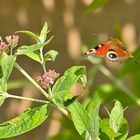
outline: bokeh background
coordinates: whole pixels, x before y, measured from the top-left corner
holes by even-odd
[[[62,74],[68,67],[75,65],[86,65],[88,70],[92,71],[93,64],[85,61],[82,61],[83,57],[81,54],[82,47],[91,46],[95,39],[100,43],[105,41],[110,37],[120,37],[128,47],[129,51],[133,53],[137,50],[140,42],[140,20],[139,16],[140,12],[140,0],[111,0],[97,10],[86,13],[88,7],[94,0],[0,0],[0,35],[3,37],[14,33],[19,30],[30,30],[38,34],[46,20],[51,31],[49,35],[54,35],[53,41],[46,47],[46,51],[52,49],[58,50],[59,54],[55,62],[51,62],[47,63],[47,69],[55,69]],[[20,136],[14,138],[10,138],[7,140],[42,140],[53,139],[52,137],[62,132],[66,134],[59,138],[68,139],[75,138],[80,139],[76,131],[73,127],[72,123],[62,116],[62,114],[54,110],[51,117],[40,126],[29,132]],[[12,99],[8,99],[0,109],[0,122],[10,119],[18,115],[30,106],[32,105],[32,102],[26,101],[21,101]],[[126,118],[128,119],[130,127],[130,135],[140,132],[139,125],[140,127],[140,120],[139,122],[140,114],[138,105],[134,105],[125,111]],[[21,86],[16,84],[11,86],[10,93],[29,97],[42,98],[41,96],[32,85],[25,83],[23,87],[19,88]],[[31,76],[35,78],[38,74],[43,72],[40,65],[26,57],[23,56],[17,60]],[[109,83],[113,83],[99,71],[95,74],[90,86],[90,90],[93,91],[104,84]],[[131,80],[131,75],[127,74],[123,79],[126,86],[136,92],[140,98],[139,80],[139,76],[133,76]],[[113,63],[105,60],[104,64],[114,75],[118,74],[123,64]],[[23,35],[20,35],[19,46],[23,44],[30,44],[34,42],[32,39]],[[10,80],[25,80],[18,71],[14,70]],[[74,93],[80,92],[84,93],[83,100],[87,96],[84,90],[76,84],[72,89]],[[108,116],[102,106],[101,111],[101,116]],[[103,103],[109,108],[112,106],[107,103]],[[118,94],[119,90],[115,90],[114,94]],[[108,87],[106,93],[110,96]],[[127,97],[123,99],[127,101]],[[137,77],[136,82],[134,77]],[[105,92],[103,89],[102,94]],[[17,89],[13,89],[14,86]],[[112,99],[109,100],[111,103]],[[124,105],[129,105],[129,103]]]

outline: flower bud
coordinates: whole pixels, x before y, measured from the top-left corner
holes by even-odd
[[[16,47],[19,39],[19,36],[15,35],[11,35],[13,36],[10,35],[8,36],[5,37],[5,38],[7,42],[9,45],[10,46],[12,47]]]

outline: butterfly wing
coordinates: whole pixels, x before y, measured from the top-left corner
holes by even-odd
[[[101,44],[97,46],[92,49],[91,49],[84,54],[87,55],[93,55],[106,56],[106,54],[109,50],[110,49],[108,45],[106,44]]]
[[[129,51],[127,49],[123,43],[117,39],[113,39],[107,42],[107,44],[108,46],[109,44],[110,48],[108,52],[106,53],[109,54],[112,50],[116,56],[116,58],[115,59],[111,59],[108,57],[106,58],[108,58],[112,61],[120,61],[121,62],[127,59],[129,59],[133,58],[133,57]]]

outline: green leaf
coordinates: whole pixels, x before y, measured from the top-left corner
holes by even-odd
[[[69,90],[73,84],[74,85],[76,82],[80,82],[81,84],[81,81],[84,85],[85,87],[85,81],[82,80],[82,77],[86,76],[86,71],[84,66],[74,66],[69,69],[65,71],[64,75],[57,80],[52,89],[52,93],[55,94],[59,93],[60,95],[60,92],[67,90]]]
[[[16,58],[14,56],[10,56],[6,55],[7,56],[2,57],[1,62],[2,70],[3,74],[1,75],[4,77],[1,77],[5,79],[5,81],[7,81],[10,75],[13,68],[14,63]]]
[[[108,0],[95,0],[87,7],[86,14],[88,14],[95,11],[96,10],[104,5],[108,2],[110,1]]]
[[[47,53],[45,53],[44,57],[45,61],[55,61],[56,57],[58,54],[58,52],[54,50],[52,50],[48,51]]]
[[[116,101],[114,106],[109,117],[109,119],[110,129],[111,127],[114,132],[118,132],[122,124],[123,118],[123,111],[124,111],[122,106],[120,102],[118,101]]]
[[[53,37],[53,36],[45,42],[43,43],[31,45],[27,45],[21,46],[21,47],[17,49],[16,55],[25,55],[27,53],[36,51],[40,49],[49,44]]]
[[[0,92],[6,92],[7,90],[7,82],[10,75],[12,71],[14,63],[16,58],[14,56],[10,56],[7,55],[3,56],[0,63],[1,65],[1,69],[0,84]]]
[[[46,21],[40,33],[39,40],[40,38],[41,43],[43,43],[46,39],[47,38],[48,26],[47,22]]]
[[[0,125],[0,139],[8,138],[11,137],[19,135],[29,131],[38,126],[43,122],[44,122],[46,118],[47,118],[49,113],[50,107],[46,105],[43,105],[29,109],[23,113],[19,116],[15,118],[1,124]]]
[[[41,62],[40,53],[38,49],[37,51],[31,52],[27,52],[24,54],[35,61],[39,62],[40,64]]]
[[[126,139],[128,135],[128,130],[129,132],[128,128],[129,130],[128,125],[128,123],[126,119],[124,118],[123,117],[123,121],[119,130],[119,134],[120,133],[122,134],[114,139],[117,140],[126,140]]]
[[[71,94],[70,90],[63,90],[65,91],[61,91],[56,94],[55,95],[53,99],[52,99],[55,104],[60,107],[68,106],[67,105],[67,101],[66,103],[67,100],[72,98],[72,92]]]
[[[104,133],[101,132],[100,135],[99,139],[100,138],[99,140],[110,140],[108,136]]]
[[[87,112],[91,119],[90,123],[89,123],[92,135],[96,138],[99,136],[99,119],[100,121],[99,112],[100,104],[99,100],[91,100],[93,101],[89,101],[91,102],[89,103],[87,108]]]
[[[140,134],[136,134],[138,135],[135,135],[131,137],[130,137],[126,140],[140,140]]]
[[[77,100],[79,96],[73,96],[72,98],[68,99],[65,101],[64,102],[64,106],[68,106]]]
[[[70,111],[72,119],[73,122],[75,127],[79,134],[84,136],[86,132],[90,135],[90,131],[89,122],[90,119],[86,111],[79,102],[75,101],[74,103],[69,105],[68,108],[69,112]]]
[[[120,135],[120,134],[115,132],[110,128],[109,123],[109,119],[105,119],[101,120],[100,124],[101,132],[105,134],[110,138],[108,139],[112,139]]]
[[[84,85],[86,84],[82,81],[82,77],[84,77],[86,73],[85,68],[84,66],[74,66],[69,69],[65,71],[64,75],[57,80],[54,85],[52,89],[53,96],[53,100],[56,105],[60,107],[65,106],[66,104],[66,102],[69,98],[71,101],[72,97],[74,99],[72,96],[71,92],[69,91],[72,86],[73,85],[78,82],[83,83]]]
[[[17,49],[16,55],[25,55],[27,53],[36,51],[44,47],[45,46],[44,43],[39,43],[41,44],[27,45],[21,46],[21,47]]]
[[[36,40],[37,43],[41,42],[40,41],[38,36],[32,32],[30,31],[23,30],[21,31],[16,31],[16,33],[21,33],[27,35]]]
[[[52,89],[52,92],[55,96],[58,92],[60,95],[60,92],[62,92],[66,90],[70,89],[70,87],[76,83],[78,80],[79,78],[80,77],[74,74],[63,74],[65,75],[61,77],[57,80]]]

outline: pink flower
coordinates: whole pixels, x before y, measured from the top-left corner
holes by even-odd
[[[57,80],[55,79],[59,77],[59,73],[56,73],[55,70],[49,70],[49,71],[42,75],[43,76],[39,76],[38,75],[37,80],[40,84],[42,88],[43,87],[45,89],[47,89],[49,85],[53,85],[55,80]]]
[[[6,42],[1,41],[0,44],[0,53],[7,52],[8,50],[8,46],[9,48],[8,44],[4,43]]]
[[[5,42],[1,41],[0,44],[0,49],[3,49],[8,47],[8,46]]]

